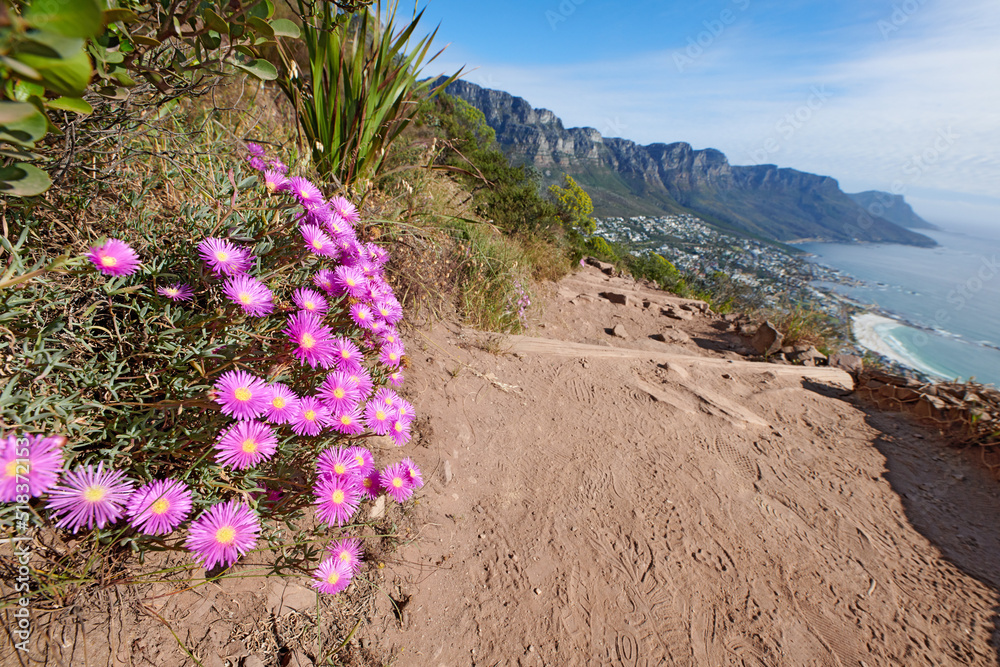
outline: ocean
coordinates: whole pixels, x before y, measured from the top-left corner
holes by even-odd
[[[1000,240],[950,231],[920,231],[940,243],[937,248],[922,248],[893,244],[870,244],[860,245],[821,243],[798,244],[799,248],[814,255],[810,260],[837,269],[860,281],[860,286],[825,283],[815,284],[872,307],[868,313],[855,316],[852,323],[853,334],[861,346],[936,378],[969,380],[1000,386]]]

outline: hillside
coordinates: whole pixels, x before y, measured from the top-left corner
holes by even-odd
[[[806,239],[845,242],[890,242],[933,247],[935,241],[880,217],[871,215],[840,189],[836,179],[770,165],[731,166],[723,153],[713,149],[696,150],[684,142],[643,146],[621,138],[606,138],[593,128],[566,128],[551,111],[533,108],[527,101],[504,92],[486,89],[464,81],[455,81],[446,90],[482,111],[488,124],[496,131],[497,141],[512,160],[534,165],[543,175],[546,182],[558,182],[566,172],[579,181],[593,197],[597,216],[659,215],[682,212],[694,213],[719,227],[782,242],[792,242]]]
[[[914,212],[911,206],[907,203],[902,195],[895,195],[887,192],[875,191],[867,191],[847,195],[862,207],[872,213],[880,216],[900,226],[913,229],[924,229],[935,230],[939,228],[928,222]]]

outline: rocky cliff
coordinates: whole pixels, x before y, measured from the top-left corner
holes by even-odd
[[[873,215],[878,215],[900,226],[913,229],[928,229],[935,230],[939,228],[925,220],[914,212],[911,206],[905,202],[903,196],[880,191],[867,191],[847,195],[863,208]]]
[[[564,172],[573,175],[593,197],[597,216],[656,215],[688,211],[726,229],[784,242],[806,239],[848,242],[893,242],[924,246],[935,246],[935,241],[869,212],[841,190],[835,179],[771,165],[732,166],[722,152],[712,149],[696,150],[685,142],[643,145],[620,138],[605,138],[594,128],[565,128],[559,118],[549,110],[533,108],[526,100],[501,91],[487,89],[464,81],[455,81],[446,92],[461,98],[482,111],[489,125],[495,129],[498,143],[511,159],[535,165],[548,183],[561,181]]]

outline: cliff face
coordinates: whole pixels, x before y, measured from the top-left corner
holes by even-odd
[[[543,175],[546,182],[560,182],[564,172],[572,175],[587,189],[594,201],[597,216],[652,215],[690,211],[717,225],[779,241],[807,239],[847,242],[894,242],[925,246],[936,245],[933,240],[895,224],[881,215],[876,216],[840,190],[836,179],[770,165],[731,166],[723,153],[714,149],[695,150],[685,142],[642,146],[625,139],[604,137],[594,128],[566,128],[552,111],[534,108],[524,99],[457,80],[446,91],[480,109],[496,134],[499,145],[513,160],[533,164]]]
[[[877,191],[867,191],[847,195],[863,208],[873,215],[878,215],[896,224],[906,228],[927,229],[935,230],[939,228],[925,220],[914,212],[910,205],[906,203],[902,195],[895,195],[887,192]]]

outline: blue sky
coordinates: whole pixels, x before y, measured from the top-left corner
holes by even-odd
[[[620,136],[641,143],[687,141],[697,148],[713,147],[725,152],[733,164],[771,163],[835,177],[847,192],[875,189],[900,191],[923,217],[940,224],[990,225],[1000,230],[1000,0],[707,0],[687,2],[564,0],[481,2],[466,0],[420,0],[426,29],[441,24],[435,45],[451,45],[424,73],[434,74],[467,65],[466,80],[523,97],[536,107],[552,109],[568,127],[591,126],[606,136]]]

